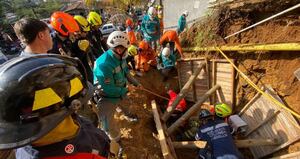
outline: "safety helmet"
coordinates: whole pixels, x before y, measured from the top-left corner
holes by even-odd
[[[80,30],[86,32],[90,31],[90,27],[88,22],[83,16],[79,15],[75,15],[74,18],[80,27],[82,29]]]
[[[170,49],[167,47],[165,47],[162,51],[162,55],[165,57],[169,57],[170,55]]]
[[[126,48],[128,48],[130,43],[128,37],[129,36],[125,33],[121,31],[115,31],[111,33],[108,37],[107,41],[107,45],[112,48],[116,47],[121,45],[122,46]]]
[[[128,54],[132,56],[138,55],[137,54],[137,48],[133,45],[131,45],[128,49]]]
[[[190,14],[189,13],[187,10],[183,12],[183,15],[187,16],[186,17]]]
[[[132,26],[133,24],[133,22],[129,17],[126,21],[126,26]]]
[[[41,55],[17,57],[1,65],[0,70],[0,149],[9,149],[23,146],[37,140],[45,135],[57,126],[66,117],[75,111],[73,107],[86,102],[89,88],[84,67],[79,60],[68,57],[51,54],[45,54]]]
[[[151,17],[155,17],[156,15],[156,9],[154,7],[150,7],[148,10],[148,15]]]
[[[61,34],[63,36],[67,36],[70,34],[68,33],[73,33],[79,31],[80,29],[77,23],[74,18],[70,15],[66,13],[59,11],[55,12],[51,15],[51,25],[53,28],[55,30]]]
[[[158,5],[157,9],[162,9],[162,6],[160,5]]]
[[[102,18],[101,17],[97,12],[91,11],[88,15],[87,19],[89,23],[93,26],[98,26],[102,25]]]
[[[80,40],[78,41],[78,45],[79,49],[85,52],[88,50],[90,44],[88,40],[84,39],[82,40]]]
[[[228,116],[231,115],[232,111],[231,107],[224,103],[218,103],[220,104],[216,104],[215,107],[215,114],[218,116],[223,118]]]
[[[202,119],[212,116],[212,114],[209,110],[205,109],[201,109],[199,115],[199,119]]]
[[[147,50],[149,48],[149,44],[145,41],[144,40],[140,42],[139,45],[139,50]]]

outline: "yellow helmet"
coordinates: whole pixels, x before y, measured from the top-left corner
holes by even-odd
[[[88,22],[83,16],[79,15],[75,15],[74,18],[79,25],[81,29],[81,31],[85,31],[86,32],[90,31],[90,27]]]
[[[87,19],[89,23],[93,26],[98,26],[102,24],[102,20],[100,15],[97,13],[93,11],[89,13]]]
[[[216,104],[215,107],[215,114],[218,116],[223,118],[228,116],[231,115],[232,111],[231,107],[224,103],[218,103],[220,104]]]
[[[131,45],[128,49],[128,54],[132,56],[138,55],[137,54],[137,48],[133,45]]]
[[[79,39],[78,44],[79,49],[85,52],[88,50],[89,46],[89,44],[90,44],[88,40],[80,40]]]

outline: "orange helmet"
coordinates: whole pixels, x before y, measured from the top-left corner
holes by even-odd
[[[73,17],[73,16],[70,15],[66,13],[59,11],[55,12],[51,15],[51,24],[54,29],[62,35],[64,36],[68,36],[70,34],[68,33],[73,33],[79,31],[80,31],[80,29],[77,23]]]
[[[139,44],[139,49],[143,50],[147,50],[149,46],[147,42],[145,41],[141,41]]]
[[[128,26],[132,26],[133,24],[133,22],[129,17],[126,21],[126,25]]]

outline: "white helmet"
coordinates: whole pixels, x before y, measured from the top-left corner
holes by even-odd
[[[169,57],[170,55],[170,49],[167,47],[165,47],[162,51],[162,55],[165,57]]]
[[[156,9],[154,7],[150,7],[148,10],[148,15],[152,17],[154,17],[156,14]]]
[[[128,39],[128,35],[127,34],[122,32],[123,31],[115,31],[113,32],[109,35],[109,36],[107,40],[107,45],[112,48],[116,47],[121,45],[122,46],[126,48],[128,48],[130,43]]]
[[[189,13],[187,10],[183,12],[183,15],[187,16],[186,17],[190,14]]]

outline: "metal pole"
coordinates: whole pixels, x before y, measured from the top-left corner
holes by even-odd
[[[243,32],[252,28],[265,22],[275,18],[288,12],[298,8],[300,7],[300,3],[296,5],[283,11],[272,16],[261,21],[250,26],[239,31],[235,33],[225,37],[224,39],[228,39],[230,37],[234,36]]]

